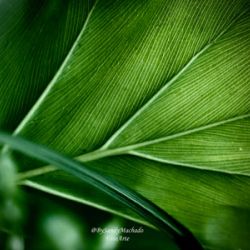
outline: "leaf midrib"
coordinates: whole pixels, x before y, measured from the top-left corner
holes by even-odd
[[[188,130],[161,138],[132,145],[124,147],[117,148],[111,149],[103,149],[101,148],[86,154],[81,155],[76,157],[76,159],[82,162],[87,162],[101,159],[107,157],[122,155],[135,155],[139,157],[147,159],[147,157],[143,157],[144,154],[136,152],[136,148],[137,149],[154,144],[168,141],[173,140],[180,137],[194,134],[198,132],[201,132],[210,128],[215,128],[222,125],[229,124],[233,122],[238,121],[245,119],[250,118],[250,113],[245,115],[235,117],[225,120],[192,129]],[[50,166],[45,166],[28,171],[20,172],[18,176],[18,180],[22,182],[24,180],[46,174],[57,170],[57,168]],[[214,169],[207,168],[203,166],[196,166],[189,164],[185,164],[177,161],[173,161],[165,159],[164,163],[170,162],[169,164],[177,165],[181,167],[187,167],[211,172],[227,174],[237,176],[245,176],[249,177],[249,174],[243,173],[237,173],[229,171]],[[162,161],[156,160],[160,163]]]
[[[238,15],[211,41],[192,57],[182,69],[150,98],[147,102],[130,117],[109,139],[101,148],[95,151],[79,156],[76,158],[84,162],[95,160],[110,156],[127,154],[134,155],[136,149],[146,146],[174,139],[183,136],[201,131],[210,128],[229,123],[238,120],[244,119],[250,117],[250,114],[243,115],[203,126],[164,137],[136,144],[113,149],[108,148],[112,141],[117,138],[122,131],[142,112],[164,91],[172,85],[182,74],[188,70],[191,65],[200,57],[206,53],[209,48],[213,45],[224,35],[228,32],[247,11],[246,9]],[[14,135],[18,134],[25,126],[29,121],[33,114],[38,110],[40,105],[45,99],[47,95],[56,83],[58,78],[66,66],[85,31],[88,25],[90,19],[99,1],[100,0],[96,0],[85,21],[83,27],[80,32],[77,38],[65,59],[59,69],[56,73],[54,77],[47,87],[38,100],[19,125],[14,132]],[[46,166],[33,170],[20,173],[21,179],[26,179],[32,176],[36,176],[56,170],[56,168],[48,166]],[[229,173],[225,171],[210,169],[202,169],[215,172],[220,172],[228,174],[239,175],[246,175],[241,173]],[[177,162],[177,164],[184,165],[182,164]]]

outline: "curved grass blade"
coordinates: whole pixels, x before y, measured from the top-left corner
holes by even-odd
[[[79,162],[49,149],[43,146],[39,145],[19,137],[13,136],[0,132],[0,143],[9,145],[13,149],[18,151],[26,155],[37,159],[43,161],[69,173],[91,185],[96,187],[129,207],[153,225],[160,229],[162,231],[166,233],[183,249],[198,250],[203,248],[188,229],[187,229],[176,220],[163,210],[142,196],[131,189],[122,185],[114,180],[95,171],[90,169]]]

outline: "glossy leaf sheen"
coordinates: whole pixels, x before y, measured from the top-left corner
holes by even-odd
[[[246,232],[250,231],[243,221],[249,221],[250,197],[249,193],[250,135],[250,88],[249,84],[250,72],[250,6],[248,0],[176,0],[99,0],[93,7],[72,49],[42,96],[17,128],[15,133],[85,161],[89,165],[117,178],[122,182],[137,190],[163,208],[178,219],[194,232],[208,249],[225,249],[246,248]],[[71,178],[56,172],[46,173],[46,168],[42,168],[39,173],[45,173],[26,182],[26,184],[45,191],[84,202],[93,201],[102,205],[101,199],[97,201],[79,190],[79,184]],[[41,165],[28,162],[21,168],[23,172]],[[228,237],[227,230],[234,232],[235,228],[239,228],[237,234],[233,233],[234,237]],[[234,218],[239,215],[238,225]],[[112,204],[105,203],[112,210]],[[121,213],[128,213],[119,209]],[[64,185],[64,181],[70,185]]]

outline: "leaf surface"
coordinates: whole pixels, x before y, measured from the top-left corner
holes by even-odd
[[[98,1],[94,7],[87,25],[83,27],[78,43],[71,55],[50,84],[46,92],[17,129],[17,133],[51,146],[61,151],[76,155],[91,151],[101,146],[112,136],[112,146],[118,147],[156,138],[223,119],[246,113],[248,106],[244,103],[248,101],[246,87],[248,57],[244,57],[249,45],[248,37],[249,19],[245,1],[167,1],[160,0],[154,1],[139,1]],[[234,101],[243,98],[238,108],[231,110],[232,102],[225,106],[225,101],[235,89],[238,91]],[[217,103],[223,103],[224,112],[217,113],[208,102],[207,109],[204,105],[207,99],[217,107]],[[153,124],[149,124],[142,113],[136,120],[134,116],[138,109],[148,111],[152,115],[148,118]],[[222,73],[235,63],[230,61],[231,57],[237,62],[238,67],[234,67],[236,72],[229,70],[222,80]],[[156,103],[165,107],[161,112],[169,114],[160,114],[150,108]],[[243,70],[246,77],[234,86],[238,76]],[[232,75],[234,78],[229,88],[225,88],[225,84]],[[121,132],[121,126],[129,122],[130,126]],[[242,47],[241,53],[235,58],[238,46]],[[212,73],[213,77],[210,84],[205,84]],[[197,77],[190,85],[188,79],[193,78],[193,74]],[[230,45],[234,45],[232,52],[227,50]],[[194,98],[189,98],[189,91],[193,92]],[[159,118],[164,118],[161,124],[157,125]],[[193,109],[184,106],[187,101]],[[138,120],[147,128],[143,130]],[[165,129],[161,128],[167,121],[168,125]],[[217,68],[221,68],[218,74],[214,75]],[[215,56],[218,62],[211,64]],[[221,80],[221,84],[216,84],[216,80]],[[206,70],[208,63],[210,71]],[[137,127],[133,127],[132,120]],[[216,53],[220,51],[221,57]],[[236,35],[231,39],[236,30]],[[196,113],[200,107],[204,107]],[[185,97],[183,101],[178,100]],[[199,105],[201,98],[203,102]],[[208,118],[204,115],[206,111]],[[162,95],[158,96],[159,91]],[[185,78],[178,84],[181,79]]]
[[[18,124],[35,102],[47,85],[57,71],[72,45],[78,35],[80,29],[85,20],[91,6],[91,1],[72,1],[68,0],[62,1],[57,0],[53,1],[42,0],[37,2],[29,0],[2,0],[0,4],[0,88],[1,97],[0,102],[0,128],[11,131],[15,129]]]
[[[249,178],[244,176],[237,176],[165,164],[130,156],[117,156],[89,163],[85,163],[96,170],[114,178],[127,186],[131,187],[164,209],[175,218],[181,222],[194,233],[203,244],[206,249],[236,249],[239,247],[247,249],[249,236],[250,186]],[[44,174],[25,181],[25,185],[69,199],[94,206],[107,211],[124,216],[131,219],[145,223],[139,218],[126,209],[106,196],[102,195],[94,189],[84,185],[79,182],[74,178],[60,171],[56,171],[48,174]]]
[[[244,239],[249,228],[243,222],[249,220],[249,166],[250,88],[249,84],[250,70],[250,7],[248,1],[242,0],[212,1],[168,0],[105,1],[99,0],[93,7],[70,53],[38,101],[15,131],[15,133],[72,156],[77,157],[91,166],[105,172],[146,196],[181,221],[194,232],[208,249],[233,249],[237,247],[245,247]],[[118,208],[109,203],[88,195],[75,180],[57,172],[46,172],[47,167],[34,170],[39,175],[29,180],[25,181],[26,185],[82,202],[94,202],[113,210]],[[42,165],[27,160],[20,170],[26,171]],[[229,227],[234,232],[235,228],[239,228],[239,233],[232,239],[225,232]],[[119,213],[129,214],[120,209]],[[239,223],[234,219],[239,215]],[[26,177],[34,175],[27,172]],[[211,233],[214,229],[218,234]]]

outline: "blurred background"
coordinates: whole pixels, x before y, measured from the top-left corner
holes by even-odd
[[[159,250],[163,249],[176,250],[178,249],[167,236],[162,234],[158,231],[141,224],[131,221],[101,210],[72,201],[70,201],[28,188],[25,188],[22,192],[21,199],[18,200],[22,208],[22,217],[19,221],[18,228],[9,224],[2,229],[0,235],[0,249],[17,250],[29,249],[34,250],[118,250],[138,249]],[[117,233],[122,228],[129,230],[138,230],[138,233]],[[9,208],[9,211],[13,217],[13,209]],[[101,229],[110,232],[101,233]]]

